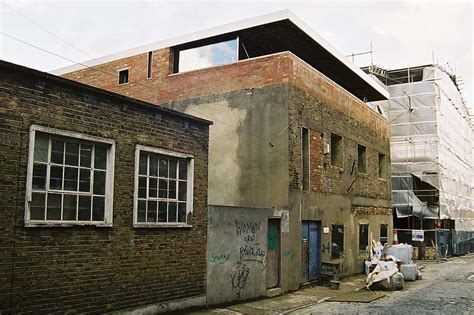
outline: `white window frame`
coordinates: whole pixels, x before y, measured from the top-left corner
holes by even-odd
[[[131,75],[130,67],[126,67],[128,68],[124,68],[117,70],[117,82],[119,86],[121,86],[129,84],[130,80],[130,73]],[[124,71],[126,70],[128,71],[128,75],[127,82],[123,83],[120,83],[120,72]]]
[[[133,226],[137,228],[191,228],[192,224],[187,221],[190,213],[193,214],[193,201],[194,179],[194,156],[192,155],[166,150],[143,145],[136,145],[135,154],[134,192],[133,215]],[[184,159],[188,160],[187,169],[187,183],[186,218],[186,223],[180,222],[138,222],[138,196],[139,174],[139,166],[140,152],[142,151]]]
[[[63,227],[83,225],[89,225],[101,227],[111,227],[113,224],[113,198],[115,151],[115,140],[87,135],[81,133],[45,127],[37,125],[30,125],[29,138],[28,157],[25,202],[25,214],[24,219],[26,227],[33,227],[58,226]],[[104,221],[77,221],[79,222],[69,221],[64,222],[54,220],[30,220],[30,206],[32,199],[32,184],[33,176],[34,154],[36,132],[40,132],[48,134],[89,141],[108,145],[106,170],[104,216]],[[48,174],[46,180],[49,180]]]

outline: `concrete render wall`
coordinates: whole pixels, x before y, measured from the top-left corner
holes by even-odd
[[[214,122],[210,130],[209,163],[209,204],[215,205],[238,206],[246,206],[260,208],[286,207],[288,198],[288,138],[287,134],[288,124],[288,84],[275,84],[260,88],[244,89],[222,94],[217,94],[163,104],[167,107],[186,113],[210,117]]]
[[[279,218],[281,223],[281,239],[285,247],[289,245],[287,240],[289,229],[288,210],[259,208],[250,208],[215,206],[209,206],[208,247],[207,257],[208,261],[207,278],[207,302],[212,305],[237,300],[243,300],[265,295],[267,291],[266,273],[267,269],[267,232],[269,218]],[[286,271],[289,267],[288,261],[282,259],[281,269]],[[285,282],[280,284],[284,291],[287,286]]]

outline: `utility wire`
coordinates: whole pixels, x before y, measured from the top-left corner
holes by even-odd
[[[91,58],[96,61],[103,63],[100,59],[95,58],[83,50],[77,47],[68,41],[65,40],[46,28],[20,12],[14,9],[3,1],[1,3],[13,11],[27,20],[34,25],[38,27],[52,36],[66,44],[72,48]],[[17,38],[7,34],[0,32],[3,35],[17,41],[58,57],[83,66],[87,68],[92,68],[92,67],[80,62],[76,61],[53,52],[47,50]],[[131,82],[146,88],[153,89],[153,91],[160,91],[165,93],[171,96],[177,97],[179,96],[175,94],[167,91],[157,89],[154,87],[142,84],[132,80],[128,80]],[[198,114],[211,120],[219,122],[224,125],[234,129],[234,126],[231,125],[217,119],[212,118],[201,112],[191,108],[189,110],[194,112]],[[262,137],[245,131],[240,131],[254,137],[267,141],[269,140]],[[102,70],[100,68],[96,68],[96,70],[109,76],[113,76],[115,79],[115,75]],[[268,144],[271,149],[274,146],[271,138]],[[289,124],[286,128],[275,137],[272,139],[279,137],[289,126]],[[164,108],[160,105],[154,104],[162,108]]]
[[[0,32],[0,35],[2,35],[19,42],[34,48],[55,56],[74,63],[83,66],[87,68],[93,68],[85,64],[74,60],[51,51],[45,49],[35,45],[13,36],[2,32]],[[218,122],[225,126],[226,126],[234,130],[235,126],[229,124],[223,121],[210,116],[193,108],[189,108],[188,110],[197,114],[204,118]],[[271,140],[277,137],[270,138],[270,142],[269,139],[260,136],[246,131],[240,131],[240,132],[260,139],[266,141],[269,147],[273,147]],[[147,88],[153,88],[153,91],[159,91],[151,86],[144,85],[138,82],[130,80],[130,82],[141,86]],[[115,76],[98,68],[93,69],[109,76]],[[173,96],[177,96],[177,95],[167,92],[160,90]],[[164,107],[158,104],[153,104],[162,108]]]

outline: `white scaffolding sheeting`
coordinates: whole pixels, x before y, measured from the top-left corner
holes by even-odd
[[[376,102],[372,105],[379,105],[391,124],[391,152],[392,174],[411,174],[439,189],[439,218],[455,220],[455,230],[474,231],[474,134],[467,108],[459,91],[447,73],[435,66],[428,66],[423,69],[423,77],[422,81],[398,84],[388,86],[391,97],[389,101]]]

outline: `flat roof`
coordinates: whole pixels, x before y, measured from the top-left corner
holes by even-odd
[[[0,68],[4,77],[20,73],[27,74],[27,78],[32,79],[33,80],[35,76],[43,79],[57,82],[59,84],[68,85],[73,88],[85,90],[91,93],[97,93],[103,96],[127,102],[150,109],[156,112],[161,112],[187,119],[197,121],[209,125],[213,125],[212,121],[167,108],[159,105],[146,102],[126,96],[98,88],[75,81],[27,67],[20,65],[0,60]]]
[[[52,71],[51,73],[60,75],[120,59],[160,49],[171,47],[183,47],[190,46],[224,36],[243,35],[259,43],[269,54],[284,51],[290,51],[354,95],[363,100],[371,101],[389,99],[389,93],[381,87],[377,83],[332,46],[316,32],[289,10],[283,10],[272,13],[243,20],[152,43],[87,61]]]

